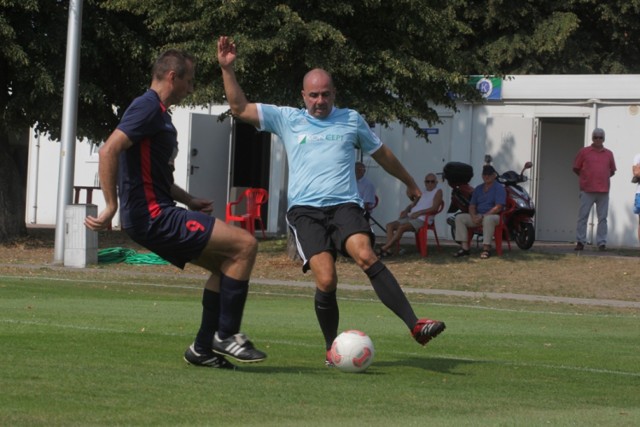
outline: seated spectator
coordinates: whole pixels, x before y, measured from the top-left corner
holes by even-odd
[[[458,257],[468,256],[470,252],[468,240],[468,227],[475,227],[482,226],[483,230],[483,249],[480,256],[481,259],[486,259],[490,257],[491,253],[491,243],[496,226],[500,220],[499,214],[502,210],[506,203],[506,191],[503,185],[496,181],[497,174],[494,168],[490,165],[484,165],[482,172],[483,184],[478,185],[474,190],[471,197],[469,208],[469,213],[461,213],[456,216],[455,223],[456,226],[455,239],[460,242],[461,247],[453,256]]]
[[[439,206],[443,199],[443,195],[442,191],[437,184],[438,182],[435,174],[430,173],[425,176],[425,190],[420,198],[408,205],[400,214],[399,218],[395,221],[391,222],[386,225],[386,242],[380,249],[378,253],[379,257],[392,256],[392,248],[396,247],[403,234],[408,231],[415,232],[424,225],[425,218],[427,214],[433,214],[437,212]],[[428,219],[433,222],[433,216]]]
[[[376,194],[375,191],[375,187],[371,181],[364,176],[366,172],[366,166],[361,162],[356,162],[355,167],[358,191],[364,205],[363,206],[368,215],[375,205],[375,198]]]

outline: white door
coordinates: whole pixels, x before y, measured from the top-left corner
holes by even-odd
[[[224,220],[229,188],[229,173],[231,134],[231,120],[227,117],[224,121],[220,122],[217,115],[212,115],[192,113],[190,127],[190,143],[188,181],[187,189],[190,193],[199,197],[208,198],[214,201],[214,217]]]

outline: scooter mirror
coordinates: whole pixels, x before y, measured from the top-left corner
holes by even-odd
[[[524,168],[527,169],[531,168],[533,165],[533,163],[529,161],[525,163]]]

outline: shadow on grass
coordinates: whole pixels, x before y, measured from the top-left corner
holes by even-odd
[[[390,372],[384,368],[395,368],[399,367],[420,369],[437,373],[456,375],[468,375],[461,373],[455,371],[461,365],[475,364],[480,362],[462,360],[458,359],[414,357],[410,357],[387,361],[374,361],[372,367],[360,375],[385,375]],[[236,371],[246,373],[271,374],[303,374],[314,373],[333,370],[338,368],[330,368],[320,365],[318,367],[298,366],[288,366],[284,367],[280,366],[256,365],[240,365]]]
[[[454,375],[467,375],[455,372],[456,368],[462,365],[474,364],[479,362],[456,359],[442,358],[409,357],[392,361],[376,362],[375,367],[394,367],[399,366],[411,368],[423,369],[423,370]]]

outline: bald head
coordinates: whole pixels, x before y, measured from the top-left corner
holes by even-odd
[[[303,91],[309,84],[328,83],[333,88],[333,81],[331,76],[328,72],[324,70],[319,68],[315,68],[306,73],[303,79]]]
[[[302,95],[308,113],[315,118],[324,119],[331,113],[335,100],[335,89],[331,75],[325,70],[317,68],[310,71],[304,76]]]

